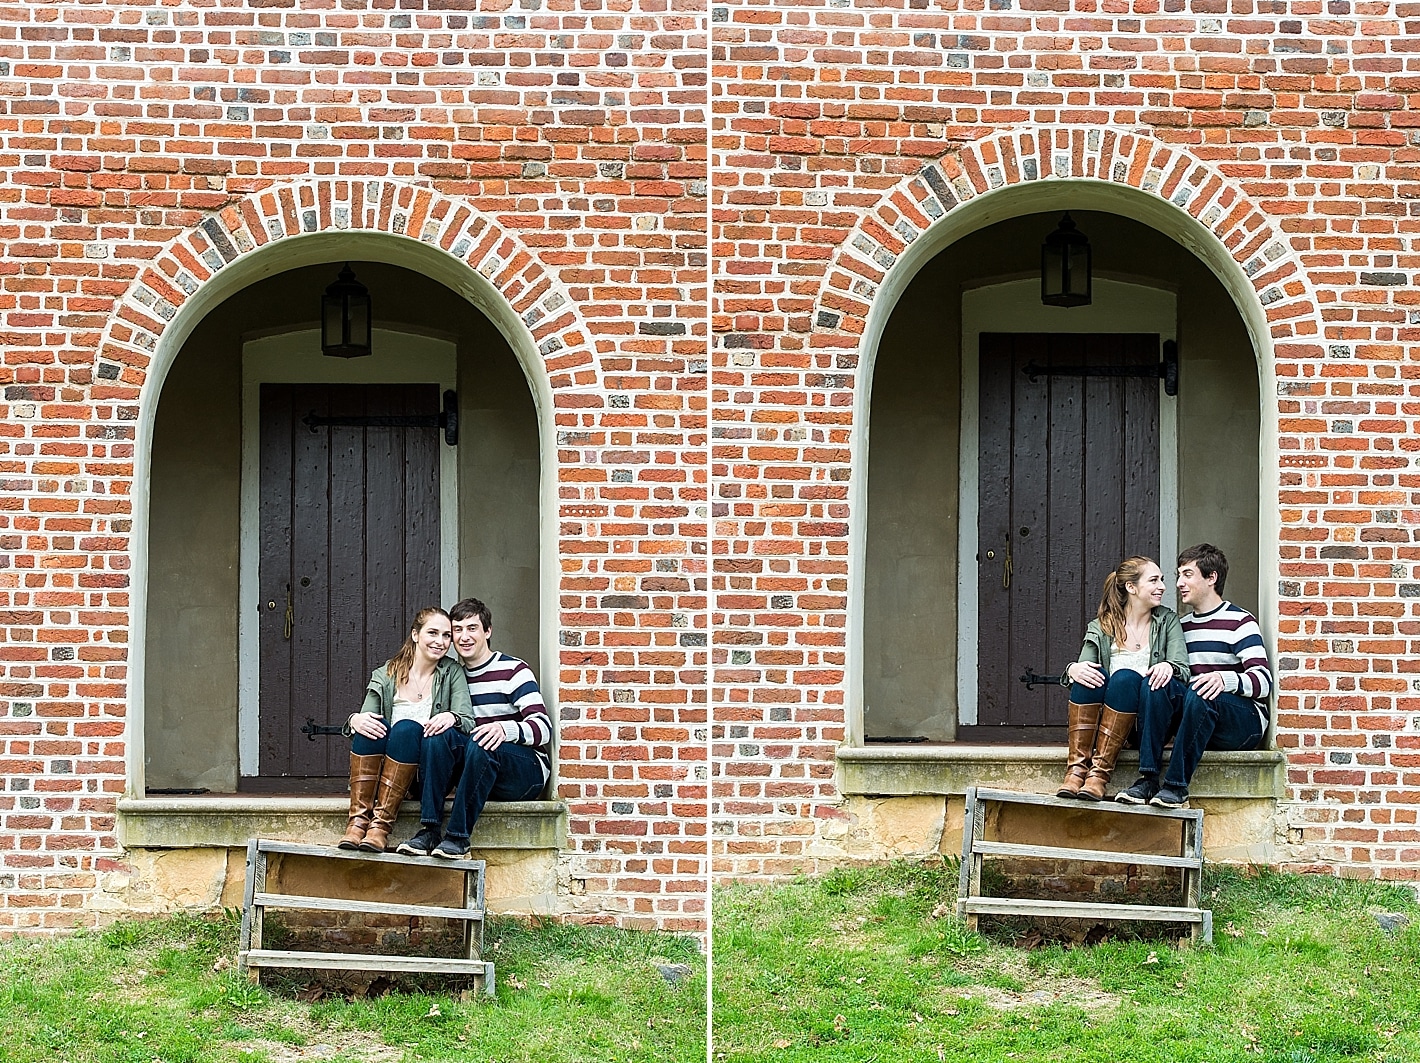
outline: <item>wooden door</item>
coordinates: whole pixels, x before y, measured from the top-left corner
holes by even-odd
[[[1063,742],[1067,699],[1057,684],[1025,685],[1025,673],[1058,676],[1078,655],[1086,623],[1095,616],[1104,577],[1123,558],[1137,553],[1157,558],[1159,546],[1159,336],[1153,335],[982,334],[980,338],[978,574],[978,726],[963,729],[963,738],[1013,742]],[[1109,375],[1137,370],[1154,375]]]
[[[310,738],[300,730],[309,722],[336,727],[360,706],[369,675],[398,649],[417,610],[439,602],[439,484],[438,387],[433,384],[330,385],[312,384],[262,384],[260,391],[260,640],[259,775],[242,779],[242,789],[271,792],[339,792],[348,780],[349,741],[338,735]]]

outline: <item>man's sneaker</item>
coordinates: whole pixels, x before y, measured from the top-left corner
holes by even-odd
[[[1176,790],[1170,787],[1164,787],[1149,802],[1151,806],[1169,809],[1177,809],[1189,807],[1189,796],[1186,790]]]
[[[410,840],[400,844],[396,849],[397,853],[413,856],[428,856],[440,844],[441,834],[438,828],[430,827],[424,827]]]
[[[432,850],[431,856],[446,859],[461,859],[467,856],[469,852],[469,843],[467,839],[460,840],[451,837],[445,839]]]
[[[1131,786],[1117,794],[1115,800],[1122,803],[1134,805],[1147,805],[1159,791],[1159,785],[1157,779],[1149,776],[1141,775]]]

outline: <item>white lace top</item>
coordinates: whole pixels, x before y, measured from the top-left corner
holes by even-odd
[[[1131,669],[1141,674],[1146,674],[1150,667],[1150,646],[1146,643],[1140,650],[1134,651],[1123,650],[1116,647],[1111,649],[1110,660],[1110,675],[1123,669]]]
[[[422,700],[415,702],[408,701],[397,694],[392,706],[392,713],[391,726],[403,720],[413,720],[422,724],[428,721],[431,715],[432,701],[432,689]]]

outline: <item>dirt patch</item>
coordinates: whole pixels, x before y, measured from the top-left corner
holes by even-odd
[[[1035,970],[1020,960],[1011,958],[1003,961],[996,960],[992,968],[993,977],[1011,981],[1021,985],[1019,991],[992,985],[972,985],[944,989],[943,994],[947,999],[975,1000],[993,1009],[1003,1011],[1060,1004],[1074,1006],[1092,1014],[1110,1013],[1120,1005],[1121,999],[1118,995],[1106,992],[1089,980],[1059,976]]]
[[[300,1046],[262,1039],[255,1039],[244,1042],[238,1050],[238,1059],[250,1054],[254,1059],[261,1052],[272,1063],[287,1063],[291,1061],[340,1060],[344,1063],[392,1063],[402,1058],[407,1050],[386,1045],[373,1038],[352,1033],[341,1035],[338,1040],[329,1037]]]
[[[241,1042],[235,1046],[238,1059],[264,1057],[274,1063],[289,1063],[296,1061],[339,1060],[343,1063],[393,1063],[404,1057],[407,1049],[388,1045],[373,1034],[357,1030],[338,1030],[321,1027],[301,1015],[282,1015],[280,1025],[303,1038],[306,1043],[297,1045],[269,1038],[255,1037]]]

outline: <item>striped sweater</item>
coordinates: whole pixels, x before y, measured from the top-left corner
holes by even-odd
[[[1267,714],[1267,702],[1272,690],[1272,676],[1259,625],[1251,614],[1227,601],[1207,613],[1194,613],[1183,617],[1181,623],[1187,644],[1190,669],[1194,677],[1216,671],[1223,674],[1225,691],[1253,700],[1265,719]]]
[[[463,668],[468,684],[476,726],[496,722],[502,725],[505,741],[533,747],[542,762],[545,779],[549,770],[548,752],[552,731],[550,718],[532,670],[520,659],[496,651],[480,666]]]

